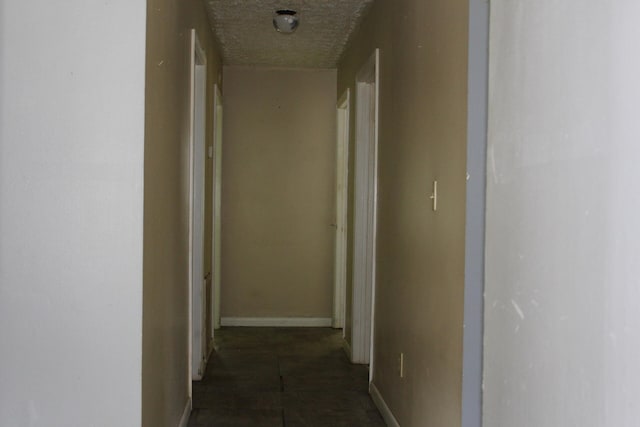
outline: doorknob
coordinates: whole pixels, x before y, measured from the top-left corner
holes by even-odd
[[[336,228],[337,228],[337,224],[333,223],[329,225],[333,227]]]

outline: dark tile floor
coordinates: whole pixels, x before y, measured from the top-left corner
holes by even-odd
[[[193,382],[193,408],[188,426],[241,427],[384,427],[385,423],[368,394],[368,373],[367,366],[351,364],[341,348],[341,331],[328,328],[223,328],[216,332],[216,349],[211,356],[203,381]]]

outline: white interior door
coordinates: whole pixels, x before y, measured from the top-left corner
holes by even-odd
[[[348,169],[349,135],[350,93],[348,88],[337,104],[336,173],[336,217],[334,225],[335,231],[334,289],[333,320],[331,325],[335,328],[344,328],[345,324],[346,277],[347,245],[347,235]]]
[[[356,129],[355,162],[354,216],[353,294],[351,360],[355,363],[372,363],[373,303],[375,296],[375,263],[377,183],[378,97],[379,52],[377,49],[358,73],[356,80]]]
[[[222,97],[219,86],[216,83],[215,88],[214,111],[214,141],[213,198],[213,234],[212,243],[213,289],[212,302],[211,306],[213,310],[212,317],[212,331],[219,328],[220,324],[221,272],[221,193],[222,163],[222,146],[223,124],[223,106]]]
[[[206,330],[205,326],[206,310],[206,289],[204,267],[204,229],[205,219],[204,215],[205,185],[205,163],[206,155],[205,151],[206,85],[206,58],[198,40],[195,30],[191,30],[191,132],[190,145],[191,159],[190,190],[190,274],[191,304],[191,377],[195,380],[201,379],[203,374],[206,361]]]

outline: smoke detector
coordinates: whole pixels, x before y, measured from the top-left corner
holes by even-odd
[[[282,9],[276,11],[273,18],[273,24],[275,29],[279,32],[289,34],[294,32],[298,26],[299,22],[299,19],[296,11],[287,9]]]

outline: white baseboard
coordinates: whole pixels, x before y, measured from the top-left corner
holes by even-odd
[[[321,318],[293,317],[280,318],[270,317],[269,318],[221,317],[221,326],[250,327],[331,327],[332,323],[332,318]]]
[[[213,352],[215,348],[214,340],[213,337],[211,337],[208,345],[209,347],[207,354],[207,362],[209,361]]]
[[[343,336],[342,347],[346,354],[350,362],[352,359],[352,350],[350,344]]]
[[[372,399],[379,410],[382,416],[386,423],[390,427],[400,427],[400,426],[387,405],[379,391],[373,383],[370,383],[369,387],[369,391]]]
[[[206,366],[208,358],[206,359],[203,358],[200,362],[200,365],[198,371],[192,373],[192,380],[197,381],[201,381],[204,376],[204,374],[206,370]]]
[[[192,402],[191,398],[188,398],[181,418],[178,427],[187,427],[192,408]]]

